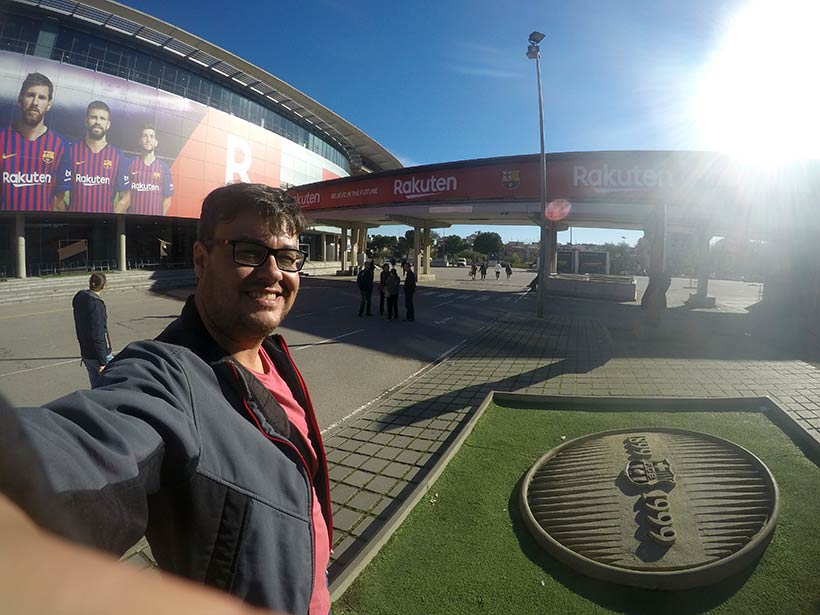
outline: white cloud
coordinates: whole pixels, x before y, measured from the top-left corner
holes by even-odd
[[[520,74],[516,72],[502,69],[498,69],[486,67],[477,66],[455,65],[451,64],[446,67],[452,71],[461,74],[472,76],[506,79],[515,78],[520,78]]]

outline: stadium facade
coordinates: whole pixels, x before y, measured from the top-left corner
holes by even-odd
[[[0,276],[19,277],[88,266],[125,269],[160,264],[189,264],[201,201],[212,188],[234,181],[254,181],[285,188],[330,179],[400,168],[400,162],[373,139],[325,107],[265,71],[201,39],[153,17],[108,0],[50,0],[38,1],[8,0],[0,11]],[[314,261],[339,260],[337,229],[314,227],[299,237]]]

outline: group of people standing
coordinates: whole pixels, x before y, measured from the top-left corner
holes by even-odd
[[[470,270],[469,275],[471,279],[475,279],[477,271],[480,272],[481,280],[486,279],[487,269],[487,263],[483,262],[479,265],[475,263],[472,264]],[[498,280],[503,269],[506,273],[507,279],[509,280],[512,274],[512,269],[510,264],[508,263],[503,266],[500,262],[496,262],[495,267],[495,272],[496,280]]]
[[[387,306],[387,320],[399,319],[398,308],[398,300],[401,284],[401,279],[395,267],[391,267],[390,263],[383,263],[378,285],[380,300],[379,307],[380,315],[384,316],[385,302]],[[357,276],[357,283],[361,294],[361,298],[358,316],[366,315],[371,316],[372,293],[374,285],[375,263],[372,261],[368,261]],[[405,320],[414,322],[414,305],[413,300],[417,279],[410,262],[406,261],[401,264],[405,276],[404,281],[405,307],[406,311]]]

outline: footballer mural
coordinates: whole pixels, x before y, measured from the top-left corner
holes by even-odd
[[[198,218],[202,200],[212,189],[233,181],[261,182],[278,188],[283,180],[289,183],[307,183],[347,173],[314,153],[262,127],[185,98],[127,80],[54,61],[0,51],[0,211],[37,212],[63,212],[87,214],[126,214]]]

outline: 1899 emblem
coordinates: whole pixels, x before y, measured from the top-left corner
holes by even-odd
[[[745,568],[764,552],[776,524],[779,508],[777,484],[767,467],[748,450],[716,436],[677,429],[652,428],[604,432],[581,437],[550,451],[529,470],[522,484],[521,504],[527,526],[540,545],[558,559],[590,576],[628,585],[661,589],[683,589],[714,583]]]

